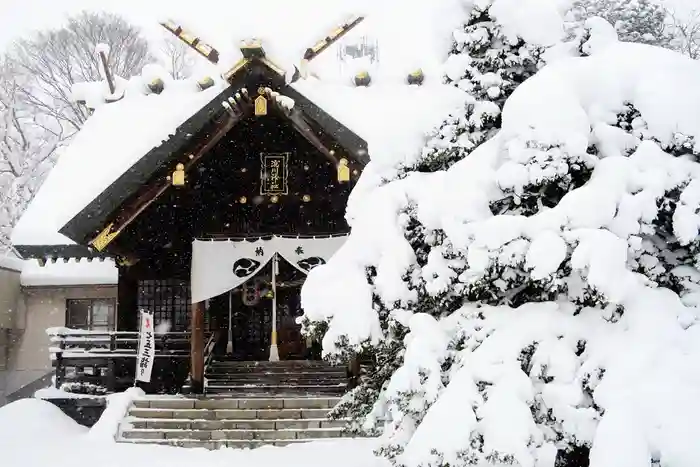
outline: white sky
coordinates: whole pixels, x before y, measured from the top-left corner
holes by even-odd
[[[190,9],[196,9],[200,15],[203,9],[211,9],[213,14],[220,9],[220,3],[228,0],[213,0],[209,2],[201,0],[65,0],[0,0],[0,50],[4,49],[10,42],[18,37],[25,36],[35,30],[58,25],[63,21],[68,14],[78,12],[85,9],[92,9],[107,10],[117,12],[125,16],[132,22],[150,30],[154,30],[153,26],[157,26],[157,21],[164,18],[164,11],[169,9],[183,11]],[[700,0],[659,0],[684,9],[695,9],[700,10]],[[296,3],[301,0],[283,0],[283,3]],[[254,6],[253,10],[262,11]],[[328,0],[329,4],[334,0]]]

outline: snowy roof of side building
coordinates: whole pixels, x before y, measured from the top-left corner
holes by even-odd
[[[13,252],[0,256],[0,269],[8,270],[19,274],[21,287],[53,287],[107,285],[116,285],[118,280],[118,271],[114,261],[108,258],[96,259],[75,259],[50,261],[42,265],[39,260],[33,259],[24,260]]]
[[[445,20],[446,8],[462,8],[457,0],[440,0],[443,8],[427,7],[428,2],[402,6],[400,16],[385,5],[366,12],[367,19],[354,34],[368,35],[377,38],[382,58],[371,68],[372,82],[369,87],[356,87],[352,82],[353,70],[340,69],[331,49],[312,63],[313,76],[295,82],[291,87],[305,96],[343,125],[365,140],[374,166],[393,166],[402,161],[409,161],[420,152],[427,132],[464,101],[465,93],[443,83],[442,64],[449,49],[452,32],[464,16],[457,10]],[[151,150],[169,139],[186,120],[210,104],[229,84],[214,74],[215,85],[200,92],[195,78],[175,82],[151,66],[142,75],[117,83],[118,92],[124,92],[124,99],[99,106],[93,103],[96,83],[77,90],[79,97],[97,108],[65,150],[13,232],[12,238],[14,245],[54,245],[75,243],[58,231],[127,171],[137,169],[136,163]],[[261,34],[267,54],[288,72],[294,68],[291,57],[325,35],[319,33],[313,38],[301,23],[292,32],[288,26],[278,34]],[[342,10],[326,7],[321,8],[325,13],[317,24],[325,34],[342,19]],[[222,74],[241,57],[223,48],[217,72]],[[406,85],[406,75],[420,67],[426,76],[423,86]],[[161,94],[148,93],[147,84],[157,75],[165,81],[165,88]],[[265,15],[260,24],[248,25],[242,30],[253,35],[256,27],[270,29],[269,18],[276,15]],[[322,2],[302,2],[300,8],[318,7]],[[293,35],[300,33],[295,41],[283,36],[282,32]]]
[[[89,261],[85,259],[78,260],[70,259],[66,261],[60,260],[53,262],[49,262],[42,266],[37,259],[23,260],[20,282],[23,287],[56,287],[79,286],[114,285],[118,284],[118,270],[113,260],[109,259]]]

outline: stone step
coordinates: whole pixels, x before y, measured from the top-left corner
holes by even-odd
[[[134,408],[173,409],[281,409],[285,408],[298,409],[329,409],[333,407],[341,400],[337,397],[323,398],[306,397],[302,398],[271,398],[240,399],[222,398],[215,399],[205,398],[183,398],[174,397],[170,398],[150,398],[138,399],[134,401]]]
[[[345,379],[310,379],[298,380],[282,379],[262,378],[255,380],[240,380],[233,378],[213,378],[215,379],[205,378],[206,384],[210,386],[231,386],[235,387],[264,386],[268,387],[275,386],[303,387],[316,386],[337,386],[346,387],[348,383]]]
[[[264,368],[250,367],[221,366],[215,365],[210,365],[206,370],[207,374],[213,373],[236,374],[274,374],[272,375],[281,374],[307,373],[318,374],[325,374],[329,373],[334,374],[345,374],[347,373],[344,368],[332,367],[320,367],[316,368],[300,367],[287,368],[273,367]]]
[[[199,430],[161,429],[130,429],[123,431],[121,435],[122,439],[148,439],[152,440],[161,439],[204,440],[263,440],[302,439],[337,438],[342,436],[343,432],[342,428],[332,428],[312,429],[266,429],[257,430],[243,429]]]
[[[323,372],[332,371],[346,371],[345,367],[325,364],[317,365],[308,364],[296,365],[279,365],[270,363],[257,365],[241,364],[237,362],[220,363],[214,362],[207,367],[208,370],[221,369],[228,371],[238,371],[244,373],[267,372],[282,372],[305,371]]]
[[[126,421],[130,427],[135,429],[182,430],[224,430],[228,429],[265,430],[298,429],[298,430],[315,429],[342,428],[347,424],[347,420],[329,420],[325,418],[319,418],[315,419],[289,419],[267,420],[258,419],[238,420],[210,420],[196,421],[189,419],[127,419]]]
[[[328,390],[335,391],[339,390],[344,391],[347,385],[343,383],[338,383],[334,384],[320,384],[316,385],[308,384],[222,384],[206,384],[206,391],[215,390],[223,390],[239,392],[262,393],[271,392],[269,393],[291,392],[291,393],[314,394]]]
[[[232,373],[207,371],[205,374],[206,378],[210,379],[219,378],[234,378],[242,380],[257,380],[263,378],[288,379],[338,379],[347,380],[347,374],[339,372],[302,372],[286,373],[282,372],[278,373]]]
[[[314,367],[321,366],[325,367],[332,366],[336,366],[326,361],[320,360],[293,360],[269,361],[245,361],[235,360],[215,359],[210,363],[220,365],[226,365],[244,367],[284,367],[297,366]]]
[[[224,447],[235,448],[255,448],[263,446],[287,446],[285,445],[317,441],[329,441],[329,438],[319,438],[317,439],[281,439],[259,440],[210,440],[189,440],[167,439],[124,439],[119,441],[122,442],[136,444],[153,444],[173,446],[188,448],[203,448],[211,450],[219,449]]]
[[[325,418],[330,409],[253,409],[174,409],[148,408],[139,408],[131,407],[128,412],[128,416],[143,419],[177,419],[200,420],[248,420],[252,419],[275,420],[302,419],[312,419]]]
[[[335,369],[320,371],[243,371],[233,368],[209,368],[203,373],[207,376],[216,375],[232,375],[239,376],[243,378],[257,378],[261,376],[287,376],[294,377],[317,376],[323,377],[332,376],[340,378],[347,378],[347,373],[343,371],[339,371]]]

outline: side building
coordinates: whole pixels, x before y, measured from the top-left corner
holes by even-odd
[[[49,351],[50,342],[47,330],[68,327],[99,331],[115,330],[118,270],[112,260],[77,261],[73,260],[50,262],[42,267],[37,260],[23,260],[13,255],[0,258],[0,405],[20,398],[31,397],[35,391],[51,385],[54,373]]]

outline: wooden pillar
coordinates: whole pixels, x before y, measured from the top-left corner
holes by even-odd
[[[135,278],[131,268],[123,266],[119,266],[118,270],[117,303],[117,318],[116,329],[119,331],[129,331],[133,332],[138,331],[138,304],[137,300],[138,290],[138,282]]]
[[[191,386],[192,393],[204,393],[204,302],[192,303],[191,328],[191,334],[190,338],[191,346],[191,362],[190,366]]]

